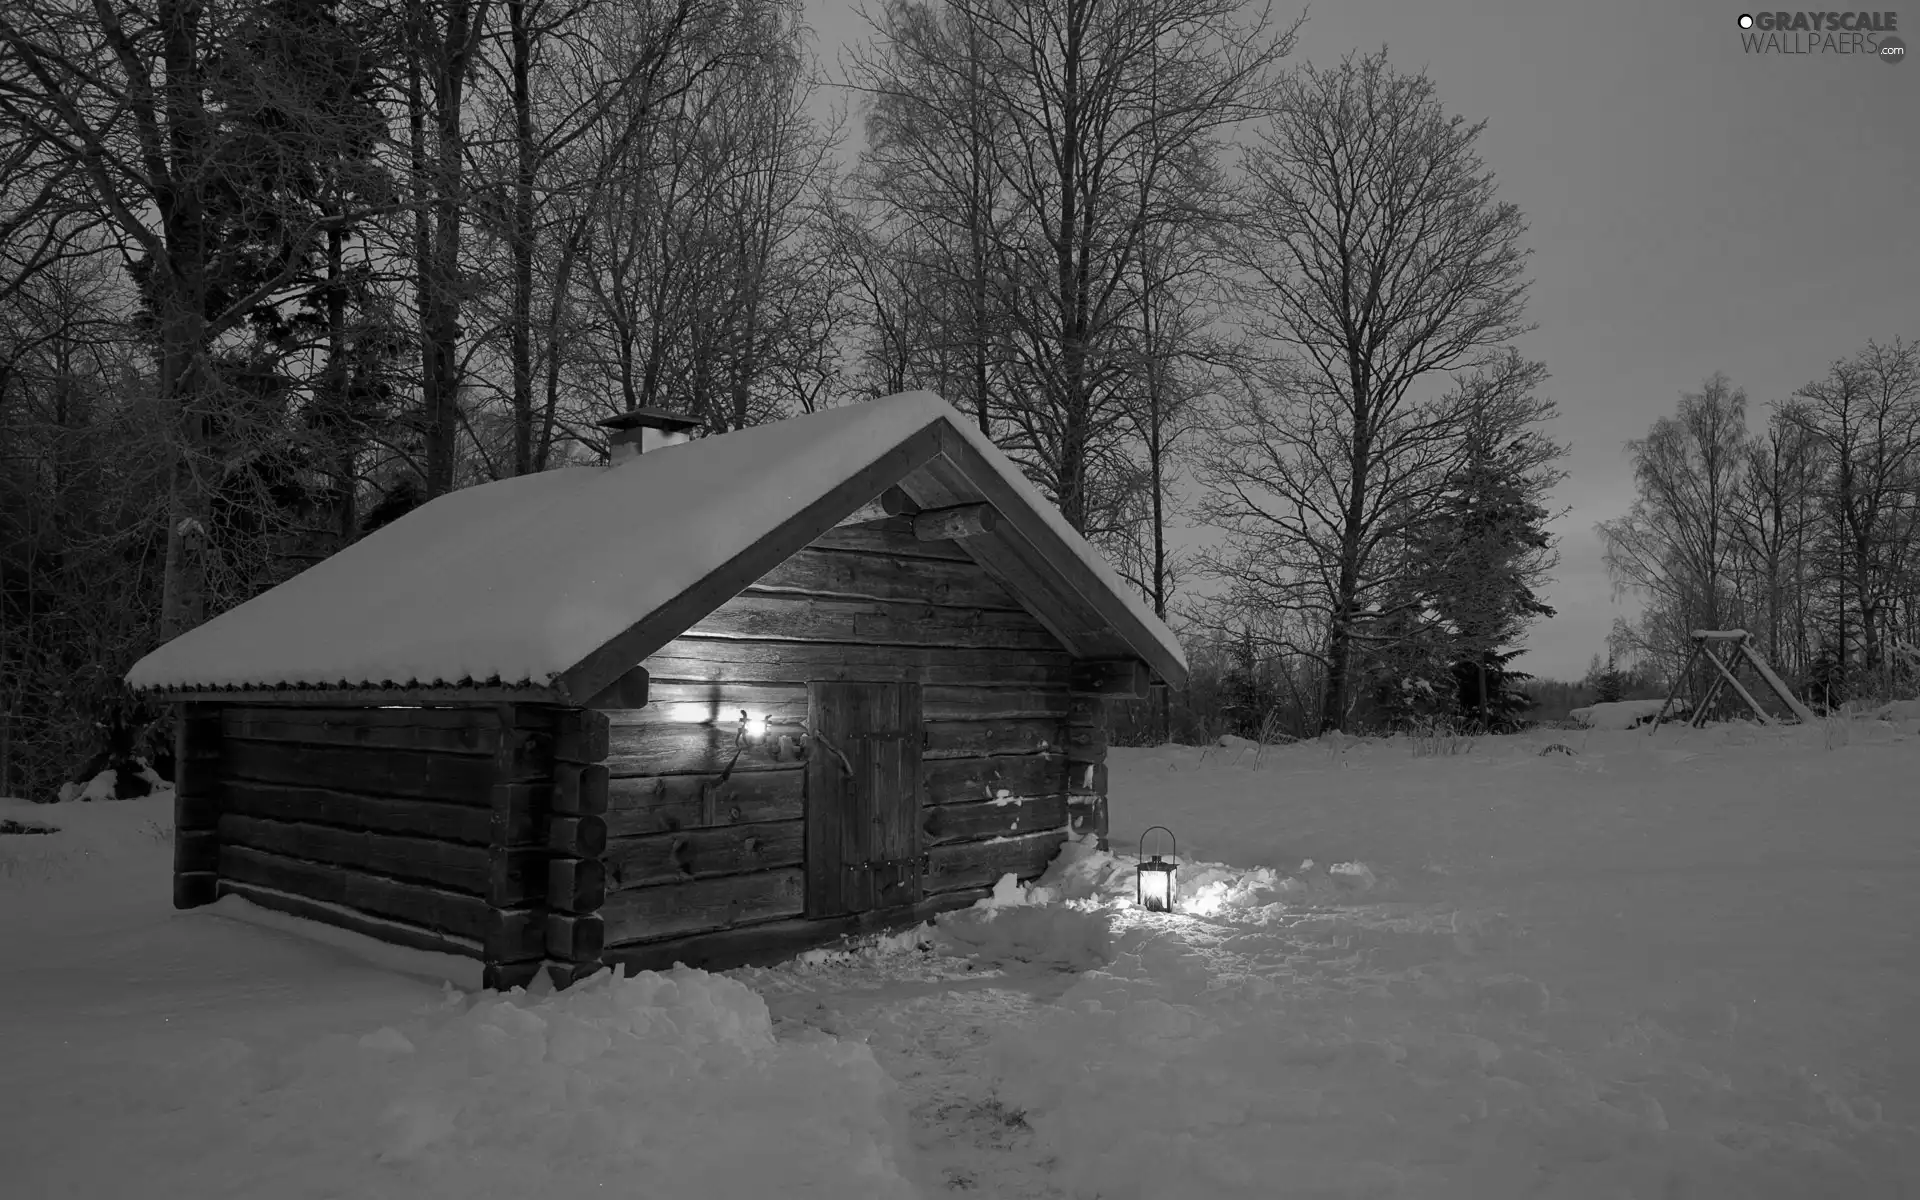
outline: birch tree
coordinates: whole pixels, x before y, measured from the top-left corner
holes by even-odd
[[[1677,669],[1691,629],[1720,629],[1736,601],[1730,586],[1735,525],[1731,505],[1738,488],[1746,436],[1746,393],[1717,372],[1696,392],[1684,393],[1676,415],[1658,419],[1646,437],[1627,443],[1639,495],[1626,517],[1600,524],[1607,568],[1617,588],[1636,590],[1650,599],[1652,620],[1640,649],[1654,652]]]

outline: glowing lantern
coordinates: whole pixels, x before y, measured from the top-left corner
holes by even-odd
[[[760,740],[768,734],[769,718],[764,714],[758,717],[750,717],[746,710],[740,710],[736,737],[736,747],[742,746],[747,742]]]
[[[1149,828],[1143,833],[1140,844],[1140,861],[1137,866],[1136,893],[1137,902],[1149,911],[1171,912],[1176,894],[1176,862],[1165,861],[1158,852],[1148,861],[1144,856],[1144,846],[1147,835],[1157,830],[1167,833],[1172,853],[1177,860],[1177,844],[1171,831],[1162,825]]]

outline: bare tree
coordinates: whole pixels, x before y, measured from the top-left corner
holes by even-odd
[[[839,281],[841,301],[857,333],[850,353],[854,361],[851,377],[856,390],[867,396],[886,396],[924,386],[939,388],[944,375],[939,309],[933,295],[938,283],[927,263],[931,254],[910,224],[888,223],[867,214],[872,202],[857,196],[850,201],[830,201],[826,210],[835,252],[835,278]]]
[[[467,93],[478,59],[490,8],[489,0],[405,0],[403,14],[406,67],[406,104],[410,140],[414,257],[420,321],[425,495],[429,499],[453,490],[462,370],[460,319],[465,298],[461,268],[461,242],[469,208]]]
[[[627,406],[664,406],[696,416],[717,432],[757,423],[798,402],[813,403],[832,369],[824,341],[833,302],[824,278],[835,260],[822,203],[829,171],[829,138],[805,117],[809,82],[796,6],[785,0],[745,5],[706,32],[709,40],[689,45],[675,85],[654,102],[656,111],[617,151],[587,250],[581,285],[598,323],[599,372]]]
[[[1886,663],[1884,621],[1898,582],[1912,560],[1916,507],[1915,481],[1920,475],[1920,345],[1896,339],[1890,346],[1872,342],[1858,354],[1832,364],[1826,377],[1800,388],[1790,412],[1797,427],[1824,448],[1830,464],[1820,493],[1837,554],[1840,592],[1836,610],[1835,646],[1844,676],[1849,646],[1847,607],[1850,595],[1865,669]]]
[[[1123,367],[1120,404],[1142,471],[1137,486],[1139,518],[1129,523],[1123,514],[1101,538],[1103,546],[1138,550],[1120,555],[1122,562],[1139,562],[1137,584],[1163,619],[1177,578],[1167,536],[1173,472],[1179,464],[1182,437],[1193,423],[1198,405],[1236,357],[1215,330],[1216,317],[1230,297],[1220,281],[1230,273],[1231,259],[1221,249],[1245,221],[1210,144],[1161,145],[1162,126],[1152,120],[1138,150],[1141,168],[1131,173],[1141,237],[1126,284],[1127,306],[1139,324]],[[1151,64],[1144,105],[1151,119],[1162,107],[1158,63]]]
[[[475,100],[487,145],[477,147],[479,163],[475,219],[496,241],[505,264],[505,307],[496,320],[505,336],[512,474],[526,474],[544,465],[552,436],[559,362],[548,362],[548,411],[536,416],[535,391],[542,358],[560,357],[558,315],[567,309],[575,273],[616,165],[678,93],[722,62],[729,48],[716,45],[716,33],[739,15],[729,5],[670,0],[615,6],[600,0],[505,0],[505,34],[482,53],[484,72]],[[543,293],[547,303],[543,321],[534,320]]]
[[[84,185],[79,178],[82,166],[26,124],[0,123],[0,304],[29,286],[39,273],[78,258],[92,257],[103,252],[101,240],[95,233],[103,220],[87,201]]]
[[[341,137],[332,109],[311,95],[269,105],[280,125],[271,131],[250,121],[248,104],[235,102],[229,63],[254,15],[250,10],[210,10],[192,0],[156,0],[79,7],[54,0],[23,0],[0,9],[0,124],[27,131],[44,151],[67,164],[94,212],[110,225],[136,270],[148,311],[158,391],[172,423],[162,636],[175,635],[203,620],[206,605],[205,552],[209,512],[210,403],[220,383],[212,365],[212,349],[301,273],[325,231],[360,214],[318,210],[301,162],[329,153]],[[303,79],[298,75],[269,82],[296,90]]]
[[[61,246],[0,293],[0,794],[35,796],[53,791],[94,741],[94,724],[118,693],[118,670],[149,646],[160,590],[159,565],[151,551],[163,532],[167,462],[162,415],[151,402],[151,384],[131,326],[137,297],[102,231],[47,242],[43,227],[27,223],[20,228],[26,247]]]
[[[1767,429],[1745,446],[1745,461],[1731,498],[1732,532],[1753,591],[1752,608],[1764,614],[1767,654],[1771,663],[1797,673],[1806,666],[1808,649],[1801,624],[1791,609],[1798,602],[1803,611],[1806,581],[1805,543],[1814,521],[1811,505],[1824,468],[1818,445],[1806,432],[1800,416],[1789,406],[1776,411]]]
[[[966,298],[953,310],[974,352],[969,390],[978,402],[984,366],[1005,383],[1003,443],[1054,499],[1074,528],[1097,534],[1107,522],[1093,507],[1128,501],[1132,489],[1093,477],[1100,464],[1126,465],[1119,401],[1138,327],[1128,284],[1145,241],[1170,212],[1184,212],[1181,163],[1209,154],[1224,131],[1264,112],[1274,65],[1293,47],[1293,28],[1275,29],[1264,15],[1244,21],[1240,0],[1159,0],[1122,4],[1098,0],[946,0],[940,8],[898,3],[874,24],[880,43],[861,78],[877,97],[875,177],[899,196],[904,214],[945,251],[941,261]],[[924,164],[942,164],[929,181],[911,175]],[[990,301],[978,287],[984,276],[996,283]]]
[[[1639,495],[1626,517],[1600,524],[1608,570],[1617,587],[1648,596],[1652,619],[1640,648],[1677,668],[1685,653],[1690,629],[1721,627],[1736,599],[1730,587],[1735,523],[1731,509],[1744,463],[1746,394],[1717,372],[1696,392],[1683,394],[1677,415],[1658,419],[1646,437],[1628,443]]]
[[[546,208],[551,209],[551,231],[544,244],[547,305],[542,325],[545,348],[544,391],[533,468],[544,470],[559,421],[562,380],[570,374],[581,380],[595,379],[595,328],[592,299],[608,263],[623,274],[615,293],[624,293],[635,259],[606,244],[623,226],[612,215],[624,203],[644,214],[662,148],[674,145],[661,129],[679,122],[690,93],[750,52],[726,33],[737,15],[730,6],[686,0],[598,7],[586,13],[572,69],[549,83],[567,113],[591,113],[592,121],[581,120],[579,137],[552,135],[542,146]],[[627,339],[619,379],[628,406],[641,402],[633,381],[632,338]],[[628,248],[636,253],[645,241],[637,234]],[[581,287],[581,272],[593,277],[593,286]],[[674,274],[663,271],[662,286],[672,286]]]
[[[1002,244],[1010,206],[1002,150],[1011,117],[1000,103],[992,80],[1013,70],[975,8],[894,0],[866,19],[875,36],[871,50],[854,52],[852,80],[872,100],[867,119],[867,147],[856,179],[899,227],[887,240],[897,246],[914,248],[917,275],[928,294],[927,348],[944,368],[927,381],[973,414],[982,433],[991,436],[1003,369]]]
[[[717,431],[740,429],[786,412],[792,386],[820,363],[819,340],[826,325],[827,295],[821,283],[830,261],[829,238],[820,220],[820,204],[828,190],[830,144],[815,128],[806,111],[810,91],[796,14],[777,8],[764,13],[751,66],[724,82],[725,101],[713,107],[697,141],[713,183],[698,208],[698,302],[690,315],[692,360],[684,406]]]
[[[1326,667],[1321,720],[1330,729],[1344,721],[1355,638],[1365,607],[1382,583],[1380,551],[1397,539],[1409,508],[1438,488],[1457,449],[1466,407],[1457,395],[1423,401],[1414,389],[1427,379],[1500,361],[1502,348],[1524,330],[1523,223],[1517,208],[1497,200],[1494,181],[1473,150],[1482,127],[1444,114],[1426,77],[1394,72],[1383,51],[1327,70],[1306,69],[1285,88],[1273,126],[1249,157],[1251,230],[1238,259],[1251,281],[1245,295],[1255,329],[1287,356],[1251,376],[1207,470],[1220,494],[1208,509],[1229,531],[1228,550],[1212,562],[1237,587],[1325,617],[1325,647],[1297,647],[1323,654]]]
[[[1117,522],[1106,541],[1132,543],[1136,550],[1122,559],[1139,564],[1132,580],[1163,619],[1177,582],[1177,567],[1168,542],[1172,481],[1183,436],[1192,426],[1200,399],[1212,388],[1215,369],[1224,371],[1230,354],[1216,342],[1206,304],[1218,258],[1209,253],[1203,230],[1170,225],[1141,250],[1130,287],[1139,324],[1130,382],[1121,395],[1122,418],[1133,435],[1143,476],[1137,489],[1142,511],[1137,522]]]

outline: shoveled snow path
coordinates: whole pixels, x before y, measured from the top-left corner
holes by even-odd
[[[1064,1194],[1049,1180],[1049,1152],[1036,1140],[1022,1113],[999,1100],[990,1055],[990,1040],[1008,1028],[1023,1025],[1073,985],[1074,974],[1018,964],[1008,969],[955,959],[926,948],[905,947],[882,953],[821,956],[813,962],[766,970],[731,972],[765,996],[781,1038],[831,1037],[864,1041],[901,1088],[900,1104],[910,1119],[915,1158],[910,1174],[930,1195],[947,1190],[972,1190],[1013,1200],[1051,1200]]]

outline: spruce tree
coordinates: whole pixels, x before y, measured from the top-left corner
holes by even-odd
[[[1541,444],[1529,434],[1501,440],[1498,429],[1484,424],[1471,433],[1468,450],[1435,512],[1418,527],[1411,549],[1421,562],[1421,581],[1429,611],[1449,633],[1460,714],[1488,729],[1513,728],[1529,703],[1516,686],[1529,676],[1511,669],[1510,662],[1520,652],[1511,645],[1533,618],[1555,614],[1534,589],[1550,556],[1551,539],[1544,527],[1550,516],[1539,500],[1554,478],[1541,470]]]
[[[1615,656],[1611,650],[1607,658],[1605,667],[1595,682],[1597,697],[1600,702],[1611,703],[1620,701],[1624,690],[1624,678],[1617,668]]]

